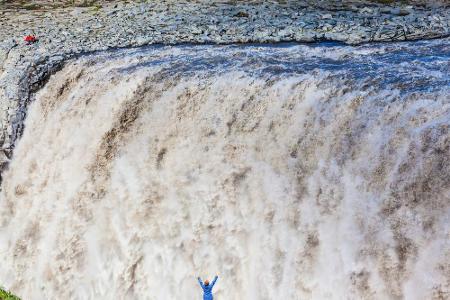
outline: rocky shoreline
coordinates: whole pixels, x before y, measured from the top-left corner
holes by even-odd
[[[238,43],[312,42],[325,40],[356,44],[371,42],[401,41],[448,37],[450,33],[450,5],[441,3],[434,6],[412,4],[392,5],[361,1],[247,1],[167,1],[132,3],[112,1],[87,7],[65,7],[53,9],[36,9],[4,8],[0,11],[0,171],[5,168],[12,154],[15,142],[22,134],[27,104],[32,100],[33,94],[45,81],[48,76],[60,68],[66,59],[84,53],[122,47],[134,47],[151,44],[206,43],[215,43],[219,44]],[[38,43],[26,44],[22,38],[29,34],[37,35]]]

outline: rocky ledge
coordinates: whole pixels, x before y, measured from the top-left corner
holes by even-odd
[[[425,4],[415,1],[405,4],[388,4],[397,2],[388,0],[372,1],[255,1],[177,1],[166,0],[128,3],[124,1],[84,2],[83,7],[53,6],[49,8],[44,4],[56,2],[35,1],[38,5],[28,6],[8,5],[9,1],[0,1],[0,171],[5,167],[12,154],[14,143],[22,133],[27,104],[32,100],[33,93],[43,84],[50,74],[58,69],[66,59],[81,53],[120,47],[130,47],[160,43],[168,44],[185,43],[257,43],[289,41],[306,42],[329,40],[353,44],[376,41],[400,41],[444,37],[450,35],[450,4],[446,1]],[[23,37],[30,34],[35,35],[39,41],[28,44],[24,42]]]

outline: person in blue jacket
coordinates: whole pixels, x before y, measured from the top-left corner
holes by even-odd
[[[213,300],[212,289],[218,278],[218,276],[215,276],[215,277],[211,284],[210,284],[208,280],[204,280],[206,281],[203,283],[202,282],[200,278],[201,277],[198,277],[198,281],[203,290],[204,294],[203,296],[203,300]]]

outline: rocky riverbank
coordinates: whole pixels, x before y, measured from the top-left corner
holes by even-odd
[[[434,5],[404,4],[400,5],[384,4],[362,1],[271,1],[165,1],[138,3],[113,2],[96,3],[86,7],[64,7],[49,9],[39,6],[30,7],[4,6],[0,13],[0,163],[3,169],[12,155],[13,145],[22,132],[27,105],[31,100],[33,92],[39,88],[50,74],[59,68],[66,59],[78,54],[118,47],[134,47],[148,44],[205,43],[272,43],[284,41],[309,42],[324,40],[338,41],[350,44],[378,41],[399,41],[447,37],[450,33],[450,5],[441,2]],[[38,42],[27,45],[22,38],[28,34],[36,35]]]

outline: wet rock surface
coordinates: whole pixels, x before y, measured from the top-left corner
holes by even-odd
[[[428,4],[419,3],[405,4],[384,4],[365,1],[244,1],[165,1],[138,3],[112,2],[92,2],[92,6],[76,7],[47,7],[48,2],[38,1],[39,5],[31,7],[1,3],[0,23],[0,166],[5,166],[12,152],[15,142],[22,132],[27,105],[31,100],[33,92],[42,86],[48,75],[60,68],[65,59],[79,54],[119,47],[135,47],[148,44],[208,43],[226,44],[231,43],[273,43],[286,41],[309,42],[325,40],[338,41],[350,44],[379,41],[400,41],[447,37],[450,33],[450,5],[443,2]],[[23,38],[31,33],[39,40],[35,43],[24,43]]]

